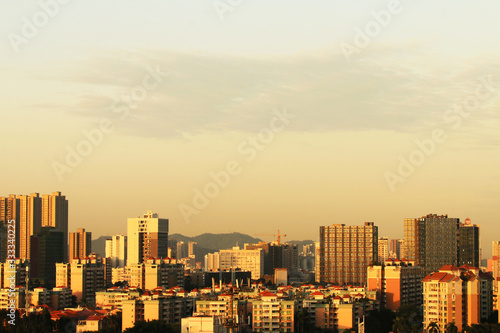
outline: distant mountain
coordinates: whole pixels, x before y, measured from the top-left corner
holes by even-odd
[[[255,238],[248,235],[234,232],[236,233],[217,234],[207,233],[203,234],[193,237],[187,237],[180,234],[175,234],[169,235],[169,239],[180,241],[187,242],[191,241],[196,242],[198,247],[203,248],[214,251],[217,251],[221,249],[229,249],[237,245],[243,248],[245,243],[258,243],[262,239]]]
[[[92,245],[91,243],[92,248],[92,252],[94,252],[98,254],[102,257],[105,257],[105,240],[108,239],[112,238],[112,236],[102,236],[94,240],[92,240]]]
[[[297,246],[298,252],[301,253],[304,245],[313,245],[313,249],[311,250],[314,250],[314,241],[310,240],[296,241],[298,240],[291,240],[293,241],[288,241],[285,243],[296,244]]]
[[[205,255],[209,253],[217,252],[222,249],[229,249],[236,245],[243,247],[246,242],[252,244],[257,243],[262,240],[248,235],[234,232],[236,233],[217,234],[207,233],[193,237],[189,237],[179,234],[175,234],[169,235],[169,239],[178,241],[182,241],[186,243],[190,241],[197,242],[195,254],[198,261],[202,260]],[[102,236],[92,241],[92,251],[103,257],[105,256],[105,240],[110,238],[113,236]],[[296,244],[298,248],[298,253],[302,252],[302,245],[314,244],[314,241],[310,240],[298,241],[293,240],[285,243]]]

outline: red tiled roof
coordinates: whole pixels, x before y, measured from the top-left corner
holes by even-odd
[[[274,297],[278,296],[276,295],[275,294],[271,292],[266,291],[259,294],[260,295],[264,297]]]
[[[324,296],[324,294],[318,291],[319,292],[315,292],[310,295],[312,296]]]
[[[426,276],[422,281],[423,282],[436,281],[449,282],[453,280],[455,279],[453,278],[459,278],[454,275],[449,274],[444,272],[435,272]]]

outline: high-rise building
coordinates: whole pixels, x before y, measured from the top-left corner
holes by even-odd
[[[119,268],[117,267],[124,268],[127,264],[127,247],[128,249],[127,240],[127,236],[123,235],[116,235],[109,239],[106,240],[106,250],[105,248],[107,258],[111,258],[112,268]]]
[[[79,228],[76,233],[69,233],[69,255],[71,260],[77,258],[85,258],[92,252],[91,248],[92,234],[91,232],[86,232],[84,228]]]
[[[233,247],[232,249],[220,250],[219,255],[219,265],[218,269],[223,270],[232,269],[236,269],[247,270],[252,272],[252,279],[260,279],[264,274],[264,251],[261,249],[256,249],[252,250],[246,249],[241,249],[238,247]]]
[[[210,253],[206,255],[205,254],[204,263],[204,267],[205,271],[215,271],[220,269],[220,254],[221,253],[218,252],[214,253]]]
[[[128,219],[128,232],[127,236],[128,244],[127,257],[128,265],[140,264],[149,258],[167,258],[168,252],[168,238],[169,220],[159,218],[158,214],[148,211],[143,217],[131,218]]]
[[[493,241],[492,244],[492,270],[493,276],[495,280],[499,280],[500,276],[500,241]]]
[[[493,310],[493,278],[490,274],[482,272],[479,268],[473,267],[466,265],[459,267],[451,265],[444,265],[439,271],[428,274],[423,280],[423,310],[424,318],[423,325],[426,329],[432,321],[438,324],[440,332],[445,332],[446,326],[449,322],[454,322],[458,329],[458,332],[462,332],[463,328],[467,325],[471,326],[479,323],[483,320],[487,320]]]
[[[0,197],[0,222],[5,226],[6,230],[8,222],[14,220],[15,222],[15,242],[16,246],[15,251],[16,258],[19,257],[19,249],[20,251],[19,243],[20,231],[19,227],[20,213],[20,206],[19,199],[16,198],[16,196],[11,194],[7,197]],[[5,259],[7,251],[7,243],[1,243],[2,247],[0,249],[1,252],[0,257]]]
[[[460,266],[465,265],[470,265],[474,267],[481,267],[480,240],[480,226],[471,223],[471,219],[467,218],[464,223],[459,223],[459,236],[458,245],[459,249],[458,262]]]
[[[415,261],[415,264],[424,268],[424,275],[436,271],[444,265],[451,264],[456,265],[458,260],[458,234],[459,218],[450,218],[446,215],[429,214],[420,218],[408,218],[404,219],[405,251],[406,259]]]
[[[333,283],[341,285],[347,284],[364,285],[367,281],[367,266],[378,260],[378,227],[372,222],[365,222],[364,226],[347,226],[344,224],[334,224],[330,226],[320,226],[320,233],[319,260],[319,282]]]
[[[54,192],[50,195],[42,195],[42,226],[51,226],[57,228],[55,229],[63,232],[64,236],[64,257],[66,261],[68,258],[68,201],[65,196],[60,193],[62,192]]]
[[[274,275],[274,268],[284,268],[283,248],[282,247],[283,244],[277,245],[276,243],[260,242],[257,244],[245,244],[245,249],[249,250],[262,249],[264,253],[264,263],[263,261],[264,269],[264,275]]]
[[[182,241],[178,241],[176,245],[176,259],[181,259],[187,257],[187,244],[186,244]]]
[[[189,241],[188,244],[188,257],[195,256],[195,251],[197,244],[197,242],[195,242]]]
[[[404,240],[400,239],[390,239],[389,242],[389,258],[396,259],[404,259],[404,257],[402,254],[403,252]],[[380,253],[380,248],[379,251]]]
[[[380,263],[384,263],[389,257],[389,241],[388,237],[380,237],[378,240],[378,260]]]
[[[42,217],[42,199],[37,192],[29,195],[19,195],[15,198],[19,200],[19,221],[16,222],[19,224],[19,242],[17,246],[19,246],[19,258],[24,259],[30,259],[31,250],[30,237],[36,233],[40,232]]]
[[[30,273],[32,282],[37,279],[47,288],[51,288],[56,287],[56,263],[62,263],[64,260],[63,256],[64,240],[63,232],[57,230],[53,227],[42,227],[40,232],[32,236],[30,241],[31,245],[31,269]]]

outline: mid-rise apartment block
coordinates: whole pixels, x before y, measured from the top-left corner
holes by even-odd
[[[367,282],[367,267],[373,262],[378,260],[378,227],[372,222],[366,222],[361,226],[347,226],[344,224],[334,224],[330,226],[320,226],[319,260],[316,264],[318,269],[316,278],[321,282],[332,283],[340,285],[348,284],[363,285]]]
[[[81,259],[81,258],[74,259],[69,263],[60,263],[56,264],[56,285],[62,287],[62,286],[69,287],[72,291],[73,295],[76,296],[78,302],[83,301],[91,305],[95,304],[95,293],[99,291],[106,290],[111,281],[111,264],[108,258],[102,258],[92,253],[89,257]]]
[[[423,284],[423,309],[424,319],[423,326],[428,327],[431,322],[437,323],[441,332],[444,332],[447,324],[453,321],[457,327],[460,333],[466,325],[471,326],[489,318],[493,310],[493,278],[490,274],[482,272],[480,269],[466,265],[459,267],[451,265],[445,265],[439,271],[431,273],[422,280]]]
[[[253,316],[252,329],[253,332],[295,332],[295,324],[296,302],[293,300],[288,300],[278,299],[277,295],[271,292],[264,292],[260,294],[260,300],[252,300],[252,307]]]
[[[194,299],[190,298],[182,298],[178,297],[172,298],[161,297],[153,299],[152,297],[147,299],[141,299],[127,300],[122,302],[122,330],[125,330],[134,326],[137,321],[147,321],[158,320],[170,323],[180,323],[182,318],[192,316],[194,304]]]
[[[152,257],[155,258],[167,258],[168,254],[168,240],[169,220],[159,218],[158,214],[151,211],[149,211],[141,217],[133,218],[128,218],[128,231],[127,235],[128,247],[128,253],[127,260],[129,265],[141,263]]]
[[[167,259],[151,258],[142,263],[128,266],[130,281],[127,281],[130,286],[136,287],[145,290],[152,290],[158,287],[167,288],[180,287],[184,287],[184,265],[180,264],[176,259]]]
[[[381,304],[387,308],[396,311],[403,305],[414,304],[418,305],[422,303],[422,288],[421,281],[424,276],[422,268],[414,265],[414,261],[402,261],[398,259],[388,259],[383,265],[373,265],[368,267],[368,276],[367,289],[370,291],[377,291],[381,298]]]

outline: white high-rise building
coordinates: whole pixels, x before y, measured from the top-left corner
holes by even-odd
[[[246,270],[250,271],[252,275],[252,279],[260,279],[264,274],[264,251],[261,249],[249,250],[245,249],[241,249],[238,247],[233,247],[232,249],[224,250],[219,251],[219,268],[223,270],[239,268],[242,270]]]
[[[133,265],[144,262],[149,258],[168,258],[168,237],[169,219],[159,219],[158,214],[148,211],[143,217],[131,218],[128,219],[128,234],[127,232],[128,245],[127,254],[128,252],[127,265]]]
[[[119,268],[117,267],[124,268],[127,264],[127,236],[123,235],[116,235],[109,239],[106,240],[106,257],[111,258],[112,268]]]

